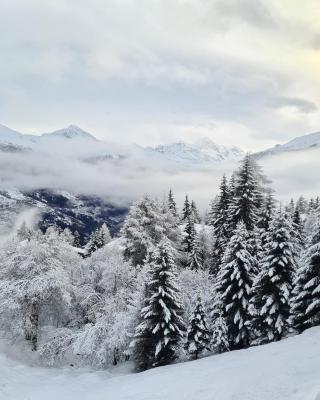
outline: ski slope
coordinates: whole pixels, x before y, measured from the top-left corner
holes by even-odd
[[[0,400],[143,400],[298,400],[320,400],[320,370],[319,366],[320,344],[320,328],[313,328],[301,335],[289,338],[280,342],[254,348],[209,357],[196,361],[188,362],[155,369],[138,374],[123,374],[123,368],[114,372],[103,371],[97,372],[68,369],[49,369],[22,365],[1,354],[0,359]]]

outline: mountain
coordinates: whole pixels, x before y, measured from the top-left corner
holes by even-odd
[[[256,158],[260,158],[272,156],[284,153],[309,150],[315,149],[320,147],[320,132],[313,133],[297,137],[282,145],[278,144],[271,148],[254,154]]]
[[[15,146],[19,146],[32,148],[38,145],[43,144],[49,143],[53,141],[68,140],[73,141],[79,141],[83,142],[85,141],[94,142],[98,141],[94,136],[78,127],[74,125],[71,125],[65,128],[48,133],[44,133],[40,135],[23,134],[7,127],[3,125],[0,125],[0,145],[9,144]]]
[[[56,191],[45,189],[23,192],[16,189],[0,190],[0,229],[1,233],[8,231],[15,225],[17,220],[23,223],[23,216],[20,215],[26,210],[35,209],[37,216],[37,224],[40,229],[44,231],[50,226],[54,225],[62,229],[69,228],[73,233],[78,230],[82,244],[85,244],[93,230],[105,223],[106,223],[113,235],[117,234],[124,219],[128,211],[127,207],[116,206],[108,201],[96,196],[91,196],[77,195],[64,191]]]
[[[208,138],[203,138],[193,144],[187,143],[182,141],[169,144],[144,148],[148,157],[154,157],[185,165],[206,165],[220,163],[224,161],[241,159],[244,155],[243,151],[237,147],[233,146],[228,147],[222,145],[218,145]]]
[[[12,344],[2,343],[0,357],[0,373],[2,382],[0,398],[8,400],[56,400],[69,400],[73,399],[92,400],[104,399],[125,400],[234,400],[320,400],[320,374],[319,370],[320,328],[316,327],[308,330],[301,334],[270,344],[214,355],[197,360],[155,368],[139,373],[131,373],[132,364],[128,362],[119,366],[102,371],[94,371],[82,368],[46,368],[32,365],[31,357],[11,357],[7,354],[13,354]]]

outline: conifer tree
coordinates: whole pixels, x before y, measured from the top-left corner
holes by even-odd
[[[229,217],[228,212],[230,201],[230,196],[226,176],[224,175],[221,182],[219,195],[213,205],[211,213],[211,224],[213,228],[214,240],[212,252],[212,257],[210,270],[213,275],[216,275],[221,265],[222,259],[225,249],[229,233],[228,231]]]
[[[177,208],[173,193],[171,189],[169,190],[168,199],[168,207],[172,214],[176,217],[177,215]]]
[[[270,224],[270,229],[260,272],[254,281],[252,292],[251,306],[252,320],[251,325],[256,336],[255,343],[260,344],[279,340],[285,336],[289,329],[290,300],[292,289],[292,283],[295,269],[294,248],[291,236],[291,227],[289,222],[283,212],[279,211]]]
[[[312,237],[307,248],[303,254],[299,268],[298,268],[294,283],[292,306],[292,326],[300,333],[306,329],[320,324],[320,289],[319,285],[320,281],[320,221],[317,219],[314,225],[313,230]]]
[[[214,305],[211,317],[213,322],[212,325],[212,335],[211,342],[213,350],[217,353],[221,353],[229,351],[229,344],[227,327],[225,319],[222,312],[222,308],[220,302]]]
[[[176,267],[172,248],[168,241],[162,241],[157,247],[152,256],[152,260],[150,264],[150,277],[147,283],[145,306],[141,312],[141,321],[136,330],[133,343],[134,358],[137,370],[144,370],[153,367],[169,364],[176,358],[177,349],[182,338],[185,329],[182,317],[182,307],[180,301],[180,292],[176,283]],[[140,349],[144,349],[143,353]]]
[[[182,216],[181,220],[184,221],[186,221],[191,215],[191,205],[189,201],[188,195],[186,195],[184,203],[182,212]]]
[[[210,333],[207,327],[206,319],[201,299],[202,298],[198,297],[196,304],[190,324],[188,328],[186,348],[187,352],[192,355],[194,359],[197,359],[199,355],[205,349],[209,350],[210,340]]]
[[[256,225],[259,219],[259,212],[263,202],[262,175],[260,169],[250,155],[247,155],[242,162],[236,176],[234,187],[234,193],[228,212],[229,212],[230,232],[231,236],[238,222],[243,221],[247,230],[252,231]]]
[[[90,238],[90,240],[86,247],[88,257],[92,254],[92,253],[101,248],[109,242],[110,242],[111,238],[110,232],[108,228],[104,222],[102,225],[93,232]]]
[[[184,237],[182,242],[183,246],[183,250],[188,258],[191,253],[194,245],[196,235],[195,224],[193,219],[190,215],[186,220],[186,223],[184,229]]]
[[[76,230],[73,234],[74,238],[73,245],[74,247],[79,248],[81,247],[80,239],[80,235],[78,231]]]
[[[201,220],[198,209],[197,208],[196,204],[193,199],[191,202],[190,209],[191,215],[195,223],[200,223],[201,221]]]
[[[251,295],[251,289],[254,272],[255,261],[251,254],[249,235],[243,222],[239,222],[234,233],[227,247],[223,258],[221,267],[216,278],[216,297],[213,303],[220,302],[222,313],[225,318],[229,337],[230,349],[238,349],[248,347],[250,340],[250,329],[248,325],[250,320],[249,307],[249,302]]]

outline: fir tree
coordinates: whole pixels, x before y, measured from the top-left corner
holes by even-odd
[[[261,179],[262,181],[262,175],[259,168],[250,155],[247,155],[241,163],[239,170],[238,169],[234,187],[234,194],[229,209],[228,208],[230,227],[230,233],[231,235],[239,221],[243,221],[247,230],[252,231],[256,225],[259,219],[259,212],[263,202],[263,193]]]
[[[182,216],[181,220],[184,221],[186,221],[191,215],[191,205],[188,198],[188,195],[186,195],[184,203],[182,212]]]
[[[195,224],[193,219],[190,215],[186,220],[186,223],[184,229],[184,237],[182,242],[183,246],[183,249],[186,254],[187,258],[190,255],[194,246],[195,239],[196,235]]]
[[[255,261],[251,254],[251,250],[249,240],[249,235],[243,222],[239,222],[234,233],[227,247],[223,258],[221,267],[218,273],[216,281],[216,296],[215,301],[221,304],[222,312],[225,318],[229,337],[230,349],[238,349],[248,347],[250,339],[250,329],[248,325],[250,320],[249,307],[249,302],[251,295],[251,289],[254,272]]]
[[[217,303],[214,307],[211,315],[213,323],[212,324],[212,337],[211,342],[213,350],[217,353],[222,353],[230,350],[229,345],[227,326],[225,319],[223,315],[221,304]]]
[[[210,338],[210,333],[207,327],[206,319],[202,304],[201,298],[198,297],[197,301],[190,324],[188,329],[187,338],[186,349],[188,353],[192,355],[194,359],[197,359],[200,353],[205,349],[209,350]]]
[[[81,247],[80,235],[78,231],[76,230],[73,234],[74,238],[73,245],[74,247],[79,248]]]
[[[177,215],[177,208],[173,193],[171,189],[169,190],[168,199],[168,207],[172,214],[176,217]]]
[[[153,367],[169,364],[176,358],[176,353],[179,343],[183,337],[184,325],[182,317],[182,310],[179,297],[180,293],[176,283],[176,267],[173,254],[173,250],[168,241],[162,241],[157,247],[152,256],[152,261],[150,264],[150,278],[147,284],[145,306],[141,312],[141,321],[136,330],[133,343],[134,358],[137,370],[144,370]],[[142,353],[140,349],[144,349]]]
[[[210,224],[213,228],[214,238],[214,242],[212,252],[212,264],[210,268],[210,272],[215,275],[216,275],[221,265],[222,259],[225,249],[227,241],[228,235],[228,224],[229,219],[228,212],[230,201],[230,196],[226,176],[224,175],[221,182],[219,195],[216,200],[213,204],[211,212],[211,220]]]
[[[272,220],[260,271],[254,282],[252,290],[253,296],[251,300],[251,312],[253,316],[251,325],[256,336],[255,343],[260,344],[279,340],[285,336],[288,331],[290,310],[290,300],[292,288],[292,282],[295,268],[294,249],[291,236],[291,226],[284,214],[280,211]]]
[[[92,233],[89,242],[86,247],[87,253],[89,257],[92,253],[101,248],[105,245],[111,240],[111,236],[108,228],[105,223],[104,223]]]
[[[197,208],[196,204],[193,199],[191,202],[190,209],[191,215],[195,223],[200,223],[201,221],[201,220],[198,209]]]
[[[292,303],[292,326],[300,333],[306,329],[320,324],[320,240],[320,224],[318,219],[314,226],[314,230],[308,247],[304,253],[295,278]]]

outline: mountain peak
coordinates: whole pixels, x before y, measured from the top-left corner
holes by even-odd
[[[68,127],[57,130],[53,132],[43,134],[42,137],[61,138],[71,139],[76,138],[83,139],[87,139],[97,141],[97,140],[94,136],[80,128],[80,127],[71,124]]]

